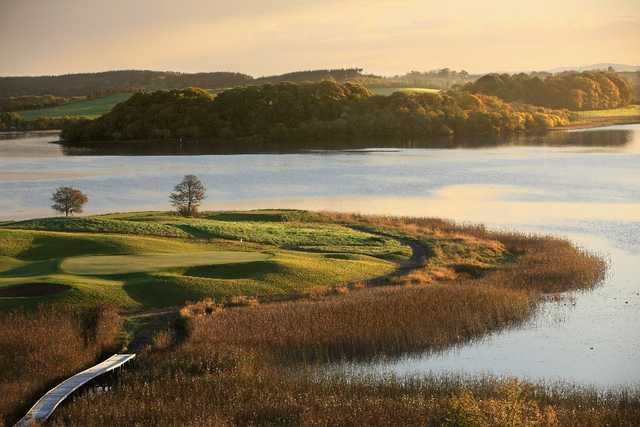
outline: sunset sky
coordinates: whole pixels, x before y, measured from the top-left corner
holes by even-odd
[[[360,66],[368,72],[386,75],[445,67],[473,72],[535,70],[603,62],[640,64],[640,0],[522,0],[461,0],[453,2],[422,0],[262,0],[256,1],[176,0],[0,0],[0,75],[33,75],[99,71],[115,69],[148,69],[190,72],[203,71],[236,71],[258,76],[306,69]]]

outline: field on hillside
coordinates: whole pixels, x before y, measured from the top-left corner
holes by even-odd
[[[0,227],[0,307],[32,306],[44,302],[70,303],[81,307],[107,303],[130,309],[173,306],[210,297],[224,302],[241,295],[264,299],[293,297],[311,293],[327,293],[333,288],[387,274],[396,269],[396,263],[409,257],[411,249],[395,239],[317,220],[312,214],[296,211],[254,211],[203,214],[200,218],[185,218],[161,212],[150,212],[75,218],[52,218],[9,223]]]
[[[620,117],[629,117],[636,116],[640,117],[640,105],[631,105],[622,108],[601,110],[584,111],[576,112],[577,115],[581,118],[597,118]]]
[[[54,107],[34,110],[23,111],[17,112],[26,120],[34,120],[40,117],[53,118],[62,118],[68,116],[79,116],[94,119],[110,111],[118,103],[126,101],[133,94],[129,93],[121,93],[103,97],[87,100],[73,102]]]
[[[415,93],[436,93],[440,92],[440,89],[423,88],[405,87],[369,87],[368,89],[377,95],[383,95],[387,96],[392,94],[396,92]]]

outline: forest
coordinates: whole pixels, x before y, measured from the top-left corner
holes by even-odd
[[[67,103],[86,99],[86,96],[65,97],[61,97],[50,95],[32,95],[30,96],[19,96],[0,99],[0,112],[11,112],[45,108],[59,106]]]
[[[457,85],[463,85],[475,81],[481,75],[473,75],[464,70],[458,71],[447,68],[443,68],[424,72],[418,71],[411,71],[402,75],[398,75],[387,77],[382,77],[370,75],[363,75],[353,81],[369,87],[387,87],[398,88],[411,87],[441,89],[450,89]]]
[[[191,73],[164,72],[141,70],[124,70],[95,73],[87,73],[52,76],[17,77],[0,77],[0,98],[4,98],[24,96],[36,96],[51,95],[61,97],[84,96],[98,96],[121,92],[127,92],[143,90],[154,90],[182,88],[193,86],[212,88],[230,87],[251,81],[252,77],[244,74],[227,72]]]
[[[284,83],[234,88],[220,93],[214,98],[206,91],[196,88],[135,94],[129,100],[118,105],[109,113],[93,121],[87,120],[70,121],[63,127],[62,138],[67,142],[124,140],[221,139],[252,138],[268,141],[291,140],[322,140],[330,138],[354,139],[371,137],[390,138],[425,138],[458,135],[503,135],[515,132],[540,130],[568,124],[571,119],[570,112],[508,103],[496,97],[459,91],[450,91],[438,93],[395,93],[390,96],[374,95],[363,86],[348,82],[342,84],[332,81],[309,83]]]
[[[328,79],[343,81],[362,76],[362,69],[354,68],[350,69],[329,69],[302,71],[257,78],[245,74],[228,72],[187,73],[134,70],[111,71],[96,73],[88,73],[53,76],[18,77],[0,77],[0,104],[11,103],[7,98],[16,97],[52,96],[61,97],[88,96],[92,97],[124,92],[182,89],[190,87],[199,87],[209,89],[218,89],[250,84],[278,83],[284,81],[314,81]],[[34,105],[19,109],[38,108]],[[18,109],[4,109],[4,111],[17,111]],[[14,99],[13,103],[21,101]]]
[[[617,108],[629,105],[633,99],[634,95],[633,87],[629,81],[612,71],[588,71],[579,73],[575,72],[567,72],[541,77],[524,73],[511,75],[507,74],[489,74],[484,76],[472,83],[468,83],[464,88],[470,92],[496,96],[508,102],[519,102],[551,108],[566,108],[572,110],[592,110]]]
[[[16,113],[10,112],[0,112],[0,131],[36,131],[45,130],[60,129],[72,123],[76,123],[78,119],[73,117],[55,118],[51,118],[41,117],[34,120],[26,120]]]

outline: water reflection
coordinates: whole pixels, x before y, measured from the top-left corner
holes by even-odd
[[[121,155],[125,156],[142,155],[179,155],[268,154],[278,154],[327,151],[332,152],[338,151],[360,153],[370,152],[372,147],[380,149],[424,149],[428,148],[447,149],[477,149],[506,146],[533,146],[624,147],[633,140],[633,132],[629,130],[612,128],[600,135],[593,132],[563,132],[557,131],[536,135],[529,135],[499,138],[493,137],[473,137],[446,138],[423,140],[402,140],[394,139],[374,140],[368,139],[362,140],[310,142],[296,141],[291,142],[223,141],[210,142],[206,141],[177,142],[151,141],[127,142],[94,142],[87,144],[65,145],[61,147],[65,155]]]

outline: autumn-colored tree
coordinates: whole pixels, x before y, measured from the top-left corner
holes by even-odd
[[[51,207],[58,212],[63,213],[67,216],[76,213],[82,213],[82,206],[88,202],[88,197],[79,190],[71,187],[60,187],[53,193],[52,198],[53,204]]]
[[[174,190],[169,196],[171,204],[177,209],[178,213],[184,216],[195,216],[202,201],[205,197],[206,188],[199,178],[194,175],[185,175],[183,179],[179,184],[175,186]]]

